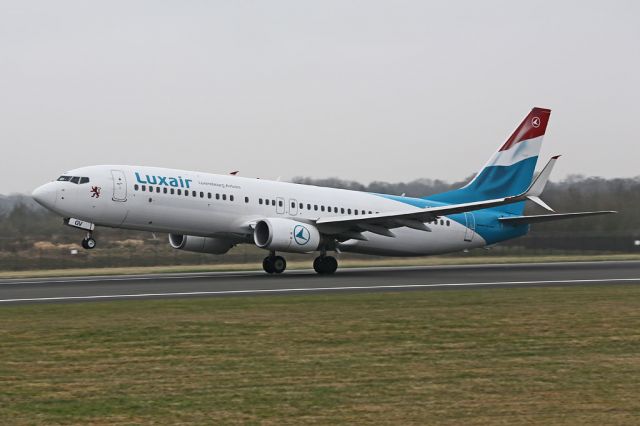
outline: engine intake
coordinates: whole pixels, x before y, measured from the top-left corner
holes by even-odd
[[[169,242],[171,247],[175,249],[201,253],[219,254],[223,254],[229,251],[233,246],[235,245],[227,240],[216,238],[175,234],[169,234]]]
[[[269,218],[260,220],[256,224],[254,232],[254,243],[260,248],[278,251],[303,253],[312,252],[318,250],[321,242],[321,237],[317,228],[312,225],[290,219],[280,218]]]

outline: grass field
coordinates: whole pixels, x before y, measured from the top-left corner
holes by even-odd
[[[325,424],[350,423],[354,424],[640,424],[640,286],[611,285],[607,286],[293,296],[284,296],[10,306],[0,308],[0,424]]]
[[[485,264],[562,262],[593,261],[619,261],[640,260],[640,254],[606,254],[602,255],[546,255],[524,256],[478,256],[460,257],[434,256],[410,258],[349,259],[339,261],[339,268],[401,266],[460,265]],[[86,276],[106,275],[168,273],[182,273],[220,271],[240,271],[263,270],[260,262],[253,263],[194,265],[177,265],[138,267],[82,268],[68,269],[53,269],[18,271],[0,271],[0,279],[35,277]],[[288,270],[301,269],[311,269],[313,256],[309,256],[308,261],[290,261],[287,266]]]

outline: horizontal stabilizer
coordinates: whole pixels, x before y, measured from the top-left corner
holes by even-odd
[[[506,217],[498,218],[500,222],[516,225],[539,223],[558,220],[578,218],[592,216],[618,213],[615,211],[597,211],[593,212],[582,212],[558,214],[535,215],[529,216],[524,216]]]

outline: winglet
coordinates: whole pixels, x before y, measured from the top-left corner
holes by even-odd
[[[555,212],[555,210],[553,209],[544,202],[543,200],[536,196],[528,196],[527,199],[537,204],[547,210],[553,212]]]
[[[560,155],[558,155],[551,158],[547,164],[541,172],[523,195],[526,197],[539,197],[543,192],[555,164]]]

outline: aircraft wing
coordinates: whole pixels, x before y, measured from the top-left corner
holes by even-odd
[[[341,239],[367,239],[360,233],[366,231],[391,237],[395,236],[390,230],[404,226],[428,232],[432,230],[424,223],[441,216],[478,210],[520,202],[528,199],[537,203],[550,210],[552,210],[538,198],[544,189],[554,165],[559,156],[555,156],[550,160],[542,171],[525,192],[518,195],[502,198],[434,207],[427,207],[419,211],[403,212],[391,212],[353,217],[319,218],[316,222],[319,231],[325,234],[334,235]]]

